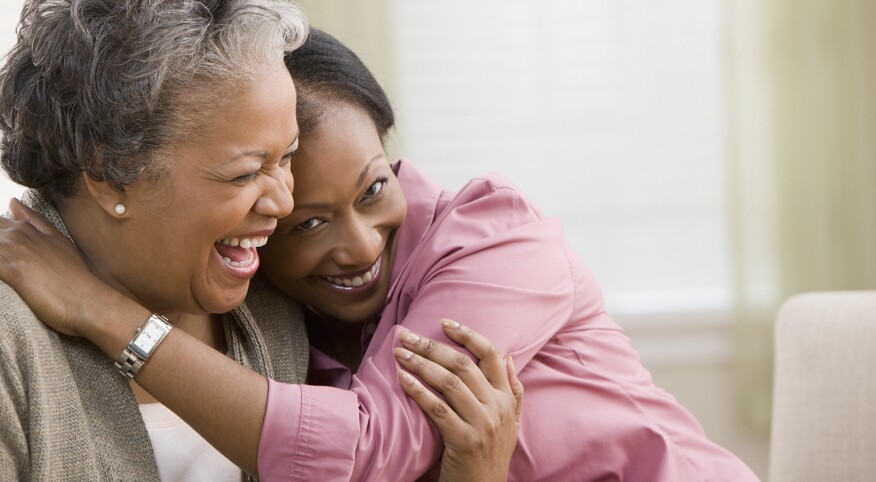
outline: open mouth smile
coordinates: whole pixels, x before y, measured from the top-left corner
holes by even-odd
[[[267,243],[267,236],[253,236],[251,237],[234,237],[221,239],[214,244],[214,248],[219,256],[227,272],[237,278],[249,278],[253,276],[258,268],[259,264],[259,256],[256,248],[263,246]]]
[[[343,276],[319,276],[320,279],[325,280],[330,288],[343,292],[351,294],[357,294],[370,289],[378,283],[382,274],[381,270],[382,254],[369,268],[360,272]]]

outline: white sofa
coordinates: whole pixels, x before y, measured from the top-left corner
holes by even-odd
[[[876,291],[812,293],[794,296],[785,303],[778,314],[775,330],[775,371],[769,478],[769,482],[842,481],[876,481]]]

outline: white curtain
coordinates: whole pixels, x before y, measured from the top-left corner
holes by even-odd
[[[872,47],[876,44],[876,3],[869,0],[735,0],[727,2],[730,22],[732,134],[731,138],[736,240],[736,284],[743,408],[747,418],[756,428],[767,429],[770,414],[772,323],[777,308],[786,297],[800,292],[822,290],[876,289],[876,60]]]

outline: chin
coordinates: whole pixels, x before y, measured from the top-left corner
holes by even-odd
[[[244,290],[242,292],[233,294],[233,295],[224,297],[199,301],[198,302],[204,312],[207,313],[219,314],[229,312],[244,302],[247,292],[248,291]]]

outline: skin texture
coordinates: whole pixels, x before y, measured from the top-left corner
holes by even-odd
[[[417,401],[442,434],[451,433],[453,437],[445,438],[445,448],[441,463],[441,476],[442,480],[479,481],[504,481],[508,479],[508,465],[516,444],[516,437],[509,437],[509,426],[519,428],[523,397],[523,386],[516,377],[513,362],[510,355],[502,359],[498,348],[478,333],[452,320],[441,320],[442,327],[449,338],[462,345],[479,359],[479,365],[474,365],[470,358],[459,352],[442,349],[440,344],[411,332],[402,333],[400,339],[403,346],[395,349],[395,355],[401,365],[415,373],[432,386],[440,387],[447,400],[447,404],[424,387],[417,379],[399,369],[399,377],[406,393]],[[487,378],[494,389],[480,382],[481,371]],[[439,362],[439,368],[434,368],[427,363],[427,358]],[[514,401],[503,395],[513,393]],[[440,370],[450,366],[452,370]]]
[[[337,103],[332,106],[314,132],[303,133],[301,147],[294,157],[293,172],[298,182],[295,194],[296,207],[291,214],[280,221],[276,232],[261,252],[265,262],[261,270],[270,281],[287,295],[307,306],[327,320],[348,323],[360,323],[379,314],[383,309],[389,286],[396,231],[405,219],[407,205],[398,182],[389,165],[376,129],[369,116],[361,109],[346,103]],[[378,278],[360,288],[344,289],[324,277],[352,279],[373,267],[380,257]]]
[[[372,121],[365,111],[348,103],[333,103],[314,130],[302,133],[302,144],[293,161],[293,174],[297,177],[296,207],[291,214],[279,222],[277,231],[260,251],[264,262],[262,272],[276,287],[317,314],[317,320],[307,324],[311,344],[356,372],[362,357],[361,323],[378,317],[383,308],[389,288],[396,234],[405,217],[407,205],[399,184],[387,160],[380,138]],[[363,286],[345,286],[340,280],[347,280]]]
[[[288,167],[298,134],[296,119],[287,114],[295,105],[295,92],[291,77],[280,62],[268,67],[228,105],[216,107],[203,128],[204,134],[187,141],[167,146],[158,153],[159,162],[164,162],[169,172],[154,182],[144,177],[121,193],[83,175],[85,187],[74,198],[59,205],[59,210],[73,238],[98,276],[123,294],[156,311],[172,314],[177,311],[195,314],[226,312],[243,301],[250,279],[230,275],[213,244],[222,238],[271,234],[278,219],[292,210],[292,177]],[[120,217],[114,211],[118,203],[126,205],[126,213]]]

